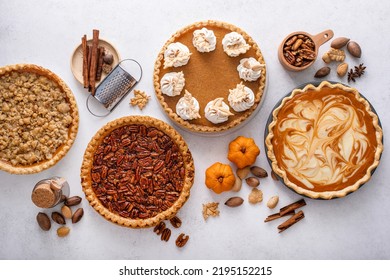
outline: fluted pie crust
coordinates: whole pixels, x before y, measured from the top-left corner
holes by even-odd
[[[255,41],[243,30],[229,23],[210,20],[192,24],[178,31],[166,42],[158,55],[155,64],[153,78],[156,95],[165,113],[175,122],[185,129],[193,132],[206,133],[224,132],[228,130],[236,127],[245,121],[255,113],[264,97],[266,82],[266,66],[263,67],[260,78],[256,81],[248,82],[241,80],[236,69],[242,58],[253,57],[262,64],[266,65],[259,47]],[[229,117],[228,121],[218,124],[214,124],[206,119],[204,113],[204,109],[207,103],[212,100],[219,97],[224,97],[224,102],[228,103],[229,89],[233,89],[242,81],[246,87],[251,88],[255,95],[254,106],[243,112],[236,112],[229,110],[235,114]],[[186,121],[176,114],[176,103],[184,94],[184,89],[181,95],[172,97],[162,94],[161,90],[160,81],[164,74],[172,71],[176,72],[183,71],[186,83],[184,88],[190,92],[198,101],[200,105],[200,111],[201,119]],[[187,46],[192,54],[186,66],[163,68],[164,60],[164,53],[168,45],[175,42],[180,42]],[[199,53],[193,45],[192,42],[193,31],[204,27],[214,31],[217,40],[216,49],[208,53]],[[250,48],[247,52],[236,57],[230,57],[223,51],[222,40],[224,35],[234,31],[243,36]]]
[[[87,199],[92,207],[107,220],[119,225],[134,228],[143,228],[157,225],[159,222],[170,218],[174,216],[184,204],[190,196],[190,190],[193,184],[195,171],[193,159],[190,151],[187,145],[181,135],[169,125],[162,121],[151,117],[143,116],[128,116],[110,122],[101,128],[93,137],[89,143],[84,155],[81,171],[81,181],[83,190]],[[169,137],[178,148],[179,153],[182,157],[182,161],[185,173],[180,194],[171,207],[164,211],[160,211],[156,216],[145,218],[137,218],[125,217],[105,207],[102,202],[98,197],[92,185],[92,170],[94,166],[94,156],[96,151],[106,136],[112,135],[113,131],[130,125],[143,125],[149,128],[155,128]],[[138,187],[142,186],[139,181],[130,183]],[[130,161],[129,164],[131,164],[135,161]]]
[[[9,151],[6,159],[0,156],[0,169],[13,174],[28,174],[40,172],[54,165],[64,157],[71,147],[75,139],[78,130],[79,116],[76,101],[70,89],[61,78],[49,70],[33,64],[17,64],[0,67],[0,78],[7,80],[1,90],[1,94],[8,94],[8,97],[3,95],[0,108],[6,117],[1,128],[2,137],[1,144],[7,147],[1,147],[3,153]],[[7,125],[12,125],[12,133],[18,133],[12,136],[3,131]],[[60,135],[57,130],[60,126],[57,122],[61,123],[61,139],[56,138]],[[65,119],[63,119],[64,114],[59,114],[60,110],[66,110]],[[26,154],[22,157],[15,148]],[[50,105],[59,103],[60,109]],[[19,114],[19,121],[15,122],[16,114]],[[3,141],[3,137],[8,137],[6,145]],[[14,113],[15,106],[19,106]],[[38,130],[45,131],[37,133]],[[5,87],[12,87],[12,90]]]
[[[373,172],[379,163],[383,147],[383,134],[378,117],[367,100],[361,96],[357,89],[348,87],[341,84],[324,81],[318,87],[310,84],[301,89],[296,89],[288,96],[283,98],[279,106],[272,112],[271,121],[268,126],[268,134],[265,139],[265,144],[267,148],[267,156],[271,164],[272,170],[283,180],[285,185],[301,195],[316,199],[329,199],[343,197],[356,190],[370,179]],[[350,116],[344,119],[343,116]]]

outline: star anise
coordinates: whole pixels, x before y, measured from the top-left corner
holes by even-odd
[[[354,69],[355,69],[354,71],[357,76],[360,77],[365,73],[365,70],[366,68],[362,62],[359,66],[355,66]]]
[[[349,72],[348,73],[348,82],[352,81],[355,82],[356,82],[355,78],[358,77],[352,68],[351,68]]]
[[[353,81],[353,82],[357,81],[354,79],[362,76],[363,75],[364,75],[366,67],[365,67],[363,63],[362,63],[357,66],[354,67],[354,69],[352,68],[349,70],[348,75],[348,82]]]

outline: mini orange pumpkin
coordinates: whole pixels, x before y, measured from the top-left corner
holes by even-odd
[[[208,188],[212,190],[216,193],[219,194],[225,191],[228,191],[232,189],[234,185],[236,179],[232,169],[230,165],[225,164],[218,162],[216,162],[208,168],[205,173],[205,183]]]
[[[257,157],[260,153],[260,150],[256,144],[253,138],[249,138],[242,136],[238,136],[235,140],[231,141],[229,145],[228,159],[232,162],[237,165],[238,168],[243,168],[251,165],[255,162]]]

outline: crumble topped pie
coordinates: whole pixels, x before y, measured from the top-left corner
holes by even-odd
[[[1,106],[0,119],[0,169],[15,174],[37,173],[54,165],[67,153],[73,143],[77,133],[79,117],[76,102],[72,93],[66,84],[56,75],[50,71],[39,66],[28,64],[18,64],[0,68],[0,102]]]
[[[344,196],[356,190],[363,184],[369,180],[374,169],[378,166],[383,147],[382,138],[383,134],[378,117],[371,107],[368,101],[355,89],[339,84],[334,84],[324,81],[319,86],[309,85],[302,89],[295,89],[290,96],[284,98],[281,103],[272,113],[272,122],[268,125],[269,133],[266,138],[265,143],[268,150],[267,155],[271,163],[273,171],[282,178],[286,185],[298,193],[313,198],[331,199]]]
[[[155,226],[161,221],[173,217],[189,197],[194,178],[194,165],[191,153],[183,139],[174,129],[167,124],[151,117],[139,116],[122,117],[113,121],[101,128],[92,139],[87,147],[81,169],[81,178],[83,190],[90,204],[107,220],[127,227],[138,228]]]
[[[154,70],[154,86],[157,97],[164,111],[172,120],[183,128],[193,132],[206,133],[224,132],[243,123],[257,111],[264,96],[266,81],[266,68],[263,56],[258,46],[246,32],[231,24],[223,22],[209,20],[192,24],[176,32],[164,45],[157,57]],[[254,93],[253,104],[244,110],[238,112],[229,107],[228,102],[229,90],[236,88],[241,83]],[[226,113],[223,118],[210,117],[210,113],[205,111],[208,103],[217,101],[226,105],[223,110],[230,113]],[[189,117],[189,114],[183,114],[183,111],[193,111],[192,104],[196,104],[196,117]],[[189,100],[187,92],[191,94],[191,102],[183,103],[186,93]],[[174,60],[177,64],[169,63]]]

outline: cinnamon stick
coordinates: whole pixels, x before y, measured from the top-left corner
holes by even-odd
[[[98,55],[99,35],[99,30],[94,29],[93,32],[92,47],[92,51],[90,69],[89,76],[91,87],[91,94],[94,95],[95,93],[96,70],[97,70]]]
[[[286,213],[282,216],[280,213],[280,212],[273,214],[269,215],[264,221],[265,222],[267,222],[275,220],[288,215],[294,215],[295,213],[295,211],[293,210],[291,211]]]
[[[304,218],[304,214],[302,210],[300,210],[300,211],[281,224],[278,226],[279,232],[280,233],[284,231],[290,227]]]
[[[297,209],[306,205],[306,203],[304,199],[300,199],[302,200],[297,201],[286,206],[282,208],[281,208],[279,212],[281,216],[283,216],[287,213],[292,211],[293,210]]]
[[[88,69],[88,91],[91,91],[91,83],[89,73],[91,65],[92,51],[92,46],[87,46],[88,52],[88,63],[87,61]]]
[[[96,75],[96,81],[100,81],[101,80],[103,64],[104,47],[99,47],[98,52],[98,61]]]
[[[87,41],[87,37],[85,34],[82,38],[82,47],[83,65],[82,71],[83,77],[83,84],[84,88],[88,88],[88,67],[88,50]]]

